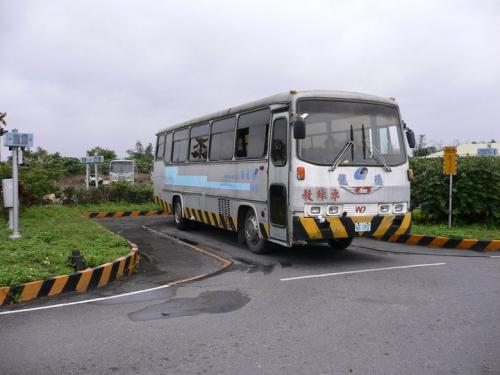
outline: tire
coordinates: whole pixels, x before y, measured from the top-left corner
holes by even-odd
[[[327,242],[331,248],[335,250],[343,250],[350,246],[353,240],[353,237],[349,237],[347,238],[331,239]]]
[[[268,252],[268,243],[262,238],[259,235],[260,232],[256,216],[253,210],[249,209],[245,217],[243,228],[243,233],[246,244],[250,251],[257,254],[263,254]]]
[[[182,205],[180,199],[176,199],[174,202],[174,220],[176,225],[179,230],[185,230],[189,227],[189,222],[183,215]]]

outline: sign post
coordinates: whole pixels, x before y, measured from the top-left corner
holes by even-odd
[[[95,155],[96,156],[89,156],[81,157],[80,159],[81,163],[87,164],[86,165],[86,180],[85,185],[87,190],[89,189],[90,185],[90,170],[91,164],[95,164],[95,187],[98,188],[98,163],[103,163],[104,161],[104,157]]]
[[[94,164],[95,170],[94,174],[95,178],[95,187],[97,190],[98,186],[98,163],[96,163]]]
[[[452,224],[452,195],[453,177],[457,172],[457,148],[453,146],[444,147],[443,170],[444,174],[449,176],[449,202],[448,223],[448,227],[451,228]]]
[[[9,148],[12,152],[12,194],[13,198],[12,203],[12,215],[10,219],[10,225],[12,229],[11,239],[16,239],[21,237],[19,230],[19,193],[18,189],[19,183],[18,169],[20,154],[24,148],[33,146],[33,134],[29,133],[20,133],[14,128],[11,133],[6,134],[4,146]]]
[[[86,176],[85,180],[86,190],[89,190],[90,173],[90,164],[87,163],[86,166]]]

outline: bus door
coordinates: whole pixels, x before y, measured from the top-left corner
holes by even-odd
[[[288,113],[279,113],[273,115],[272,121],[271,134],[269,166],[268,170],[269,176],[268,180],[269,185],[268,189],[269,197],[269,238],[286,242],[288,239],[287,235],[288,211],[288,193],[287,189],[289,184],[289,165],[288,122]]]

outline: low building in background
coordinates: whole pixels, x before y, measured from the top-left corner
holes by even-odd
[[[457,154],[459,157],[468,156],[485,156],[496,157],[500,156],[500,142],[491,142],[489,143],[477,143],[465,144],[457,146]],[[425,157],[443,157],[443,151],[439,151],[428,155]]]

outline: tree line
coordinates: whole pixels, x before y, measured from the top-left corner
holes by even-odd
[[[59,152],[51,153],[38,146],[35,150],[25,150],[24,155],[23,168],[42,169],[53,179],[57,179],[65,176],[69,176],[81,174],[85,172],[85,165],[81,163],[79,158],[64,156]],[[127,155],[125,159],[130,160],[134,160],[139,173],[151,173],[154,159],[153,146],[150,142],[145,148],[140,141],[137,141],[134,148],[126,150]],[[87,155],[99,155],[104,157],[104,162],[99,167],[100,173],[109,174],[109,163],[113,160],[117,159],[117,155],[115,151],[111,149],[98,146],[92,148],[87,151]],[[3,174],[10,170],[9,166],[11,163],[10,158],[9,161],[0,164],[4,164],[0,170],[4,170]]]

